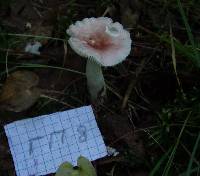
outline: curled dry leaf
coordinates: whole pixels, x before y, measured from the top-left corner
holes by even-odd
[[[36,87],[39,81],[39,77],[34,73],[30,71],[17,71],[8,76],[8,77],[4,85],[3,86],[2,91],[0,97],[0,106],[2,109],[16,112],[20,112],[25,110],[32,106],[37,100],[40,96],[40,92],[38,88]]]

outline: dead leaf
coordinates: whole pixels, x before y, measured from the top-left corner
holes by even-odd
[[[30,71],[17,71],[13,73],[7,78],[7,79],[2,89],[2,91],[0,97],[0,104],[3,109],[16,112],[20,112],[25,110],[32,106],[37,100],[40,96],[40,92],[38,88],[36,87],[39,81],[39,80],[38,76],[34,73]]]

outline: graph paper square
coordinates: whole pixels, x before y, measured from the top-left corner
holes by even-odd
[[[58,168],[60,164],[66,161],[70,162],[74,165],[77,165],[76,161],[79,156],[83,156],[91,160],[95,160],[99,158],[103,157],[107,155],[107,151],[102,137],[99,129],[96,122],[91,106],[82,107],[66,111],[54,113],[49,115],[45,115],[33,118],[26,119],[18,121],[5,125],[4,127],[8,140],[9,145],[13,159],[17,176],[34,176],[45,175],[50,173],[54,173]]]

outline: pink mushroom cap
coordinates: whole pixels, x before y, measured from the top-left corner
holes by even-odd
[[[81,21],[77,21],[76,23],[71,25],[67,31],[67,33],[70,37],[68,41],[72,49],[78,54],[83,57],[87,58],[92,59],[98,63],[103,66],[112,66],[117,64],[123,61],[129,54],[131,50],[131,42],[130,33],[126,30],[125,30],[121,24],[117,22],[113,23],[112,19],[105,17],[99,17],[97,18],[86,18]]]

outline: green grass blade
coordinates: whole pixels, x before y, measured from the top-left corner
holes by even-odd
[[[174,42],[172,28],[171,23],[170,25],[170,31],[171,45],[172,58],[172,62],[173,64],[174,70],[179,87],[180,85],[181,87],[180,82],[177,71],[176,62],[176,54]]]
[[[191,172],[192,168],[191,170],[192,167],[192,165],[195,155],[195,154],[197,150],[200,139],[200,133],[199,133],[194,146],[190,160],[188,166],[186,173],[186,176],[189,176]]]
[[[194,38],[189,24],[185,14],[184,10],[180,1],[181,0],[177,0],[178,5],[183,21],[186,28],[187,33],[188,37],[193,49],[194,55],[195,53],[195,58],[196,58],[195,60],[197,65],[199,66],[197,67],[200,67],[200,63],[199,54],[197,50],[196,49]]]
[[[22,64],[19,66],[15,66],[19,68],[21,67],[24,68],[45,68],[56,69],[70,72],[78,74],[85,76],[85,73],[84,73],[74,70],[62,67],[52,66],[48,65],[36,64]]]
[[[85,76],[85,73],[81,72],[80,72],[76,70],[71,69],[57,66],[53,66],[41,64],[36,64],[26,63],[22,63],[8,62],[8,64],[17,65],[13,68],[11,69],[22,68],[44,68],[48,69],[46,68],[52,69],[56,69],[70,72]],[[4,72],[2,72],[1,75],[6,73]],[[5,62],[1,62],[0,60],[0,63],[4,63],[5,65]]]
[[[52,37],[46,36],[34,35],[26,34],[22,34],[8,33],[0,33],[0,35],[5,36],[19,37],[30,38],[45,39],[47,39],[59,41],[66,42],[66,40],[64,39]]]
[[[175,144],[171,154],[167,163],[164,169],[164,171],[162,175],[163,176],[167,176],[169,175],[169,171],[170,169],[175,155],[177,147],[178,147],[180,140],[180,139],[182,135],[188,120],[191,114],[191,113],[190,111],[187,117],[184,122],[184,123],[180,132],[177,140]]]
[[[172,149],[172,146],[162,157],[157,163],[150,173],[149,176],[153,176],[157,174],[156,173],[160,168],[161,164],[165,161]]]
[[[195,168],[190,170],[190,175],[193,173],[200,171],[200,166],[199,166]],[[186,176],[186,172],[184,172],[179,175],[180,176]]]

